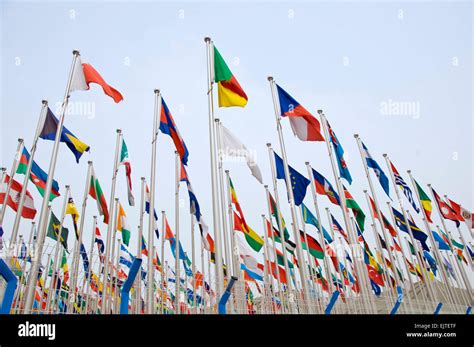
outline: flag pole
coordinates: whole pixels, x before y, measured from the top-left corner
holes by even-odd
[[[162,261],[161,282],[161,314],[165,314],[166,295],[165,278],[165,272],[167,269],[165,266],[165,260],[164,243],[166,232],[166,215],[165,211],[161,211],[162,215],[162,226],[161,249]],[[149,277],[148,276],[147,287],[149,282]]]
[[[92,170],[92,161],[88,161],[88,167],[85,188],[84,193],[81,213],[80,220],[80,224],[78,234],[78,238],[75,244],[73,262],[73,270],[71,278],[72,280],[72,287],[70,292],[72,297],[74,298],[77,285],[78,273],[78,267],[81,257],[80,253],[82,250],[82,242],[84,225],[88,194],[89,193],[90,185]],[[68,307],[68,312],[71,313],[73,308],[70,304]]]
[[[45,189],[38,226],[38,254],[42,254],[46,232],[47,213],[49,200],[59,149],[60,140],[66,113],[75,65],[79,56],[79,51],[75,50],[73,52],[73,58],[67,84],[56,133],[55,140],[53,147],[46,185]],[[32,262],[32,265],[30,271],[30,275],[27,282],[27,288],[25,310],[26,315],[30,313],[34,302],[35,284],[40,264],[37,260]]]
[[[323,245],[324,258],[323,260],[327,277],[329,278],[331,273],[327,258],[325,253],[326,253],[325,241],[323,233],[323,227],[321,223],[321,218],[318,204],[317,199],[316,189],[314,181],[315,181],[311,166],[309,162],[305,162],[305,163],[311,183],[311,188],[313,200],[314,205],[318,222],[318,227],[320,235],[320,240],[322,247]],[[332,281],[329,281],[329,286],[331,293],[333,290],[333,285]],[[328,222],[332,224],[330,218]],[[305,223],[304,218],[302,223]],[[332,227],[331,232],[332,235]]]
[[[119,266],[120,252],[122,239],[118,238],[117,237],[116,254],[116,255],[112,257],[115,262],[115,269],[112,269],[112,273],[113,275],[112,277],[114,281],[114,295],[112,296],[113,300],[110,309],[113,315],[118,313],[119,304],[118,306],[119,293],[118,282]],[[115,241],[115,236],[114,238],[114,243]]]
[[[154,245],[154,239],[153,235],[154,229],[155,194],[156,188],[155,182],[156,180],[156,155],[157,141],[160,118],[162,107],[162,97],[159,89],[154,90],[155,97],[152,142],[152,144],[150,190],[149,213],[148,228],[148,248],[150,253]],[[153,256],[147,256],[147,276],[148,274],[147,288],[146,313],[151,314],[155,313],[155,309],[153,306],[153,301],[154,294],[153,283],[154,279],[150,278],[153,271]]]
[[[329,141],[330,134],[329,133],[327,121],[325,116],[322,110],[317,110],[318,114],[320,115],[322,127],[324,132],[324,136],[333,173],[336,184],[337,191],[340,197],[340,206],[343,216],[345,226],[348,233],[350,244],[351,251],[354,251],[358,248],[357,237],[356,233],[351,225],[347,209],[346,208],[346,199],[345,195],[340,178],[337,173],[336,166],[334,159],[334,155]],[[362,291],[366,291],[367,288],[361,287],[361,293],[364,294],[369,298],[369,293],[362,293]],[[358,256],[354,256],[356,262],[360,265],[360,261]],[[356,265],[356,270],[361,267]]]
[[[368,313],[378,313],[377,308],[373,300],[369,300],[371,294],[370,285],[370,280],[365,262],[361,262],[359,263],[354,259],[354,265],[357,272],[358,267],[360,269],[358,277],[361,281],[365,283],[365,285],[360,287],[361,295],[364,299],[363,300],[368,307],[367,310]],[[359,251],[365,252],[365,245],[361,246],[358,241],[355,246],[359,248]],[[356,222],[353,217],[349,217],[354,230],[356,228]],[[363,287],[369,290],[365,294],[361,291]],[[359,256],[354,256],[354,252],[353,254],[354,258],[357,258]],[[368,304],[367,303],[368,300]]]
[[[20,308],[19,302],[20,300],[20,295],[22,292],[23,285],[23,280],[25,277],[25,273],[27,261],[28,254],[27,253],[26,257],[23,262],[21,271],[21,275],[19,278],[17,289],[15,295],[14,305],[13,305],[12,309],[12,313],[17,313],[18,315],[18,311]],[[31,228],[29,236],[28,245],[28,253],[31,253],[31,249],[33,236],[35,228],[35,221],[31,221]]]
[[[268,314],[270,312],[274,314],[277,313],[273,309],[272,301],[274,296],[273,291],[273,277],[269,273],[269,266],[268,268],[269,257],[268,259],[269,250],[268,246],[269,244],[266,219],[264,213],[260,216],[262,217],[264,234],[264,266],[263,265],[264,271],[264,289],[265,287],[264,294],[265,304],[266,308],[264,313]],[[280,288],[280,284],[278,282],[278,287]],[[281,288],[279,290],[280,294],[281,294]]]
[[[42,106],[38,122],[36,131],[34,136],[33,143],[30,150],[30,156],[24,178],[23,185],[19,199],[18,208],[16,213],[13,227],[12,232],[11,243],[15,245],[23,209],[29,180],[33,162],[37,146],[39,135],[42,129],[47,112],[48,108],[48,103],[46,100],[42,100]],[[21,158],[22,154],[18,154],[21,156],[18,158]]]
[[[300,219],[301,219],[303,235],[306,246],[306,255],[307,261],[309,268],[309,280],[311,291],[310,293],[308,289],[308,294],[311,294],[307,298],[307,305],[313,305],[312,312],[316,311],[317,307],[316,303],[314,299],[315,289],[313,278],[311,271],[311,265],[312,255],[310,254],[307,234],[306,231],[306,225],[305,220],[303,214],[302,207],[301,205],[299,209],[300,215]],[[304,262],[301,266],[306,266],[306,262],[303,258]],[[322,239],[322,244],[324,247],[324,239]],[[327,262],[322,261],[325,263],[325,267]],[[301,241],[301,235],[299,235],[300,239]],[[323,234],[321,233],[320,237]],[[324,255],[324,249],[323,252]]]
[[[202,302],[201,313],[204,314],[206,313],[205,304],[206,306],[205,293],[205,275],[204,256],[204,243],[201,238],[201,262],[202,278],[201,294],[201,298]]]
[[[364,190],[364,192],[369,209],[371,217],[373,229],[374,237],[377,247],[380,251],[382,256],[381,257],[382,266],[384,271],[383,271],[382,275],[385,280],[385,282],[389,288],[387,288],[388,293],[388,298],[390,301],[390,305],[394,305],[392,294],[396,294],[394,295],[397,296],[396,289],[391,285],[389,269],[384,255],[383,254],[383,248],[380,241],[378,229],[373,214],[369,196],[367,190]],[[390,244],[386,236],[386,233],[384,233],[384,237],[387,247],[390,247]],[[376,209],[375,214],[376,212],[380,219],[382,219],[382,216],[380,212],[380,209]],[[392,260],[391,259],[391,264],[394,264]],[[385,229],[385,225],[381,228]],[[392,289],[394,292],[392,293]],[[374,194],[374,192],[371,193]],[[391,269],[395,273],[395,272]]]
[[[66,208],[70,195],[70,186],[66,184],[65,189],[65,195],[63,201],[59,230],[56,238],[54,258],[53,259],[53,271],[51,279],[51,283],[54,284],[57,280],[56,268],[58,263],[59,251],[62,245],[60,241],[61,241],[62,228],[63,226],[65,216]],[[53,288],[50,285],[50,290],[48,296],[47,303],[46,312],[49,312],[50,308],[50,302]],[[56,294],[51,298],[55,301]],[[56,293],[56,288],[54,288],[54,292]]]
[[[104,289],[102,301],[101,310],[102,314],[105,314],[106,308],[108,283],[109,269],[109,257],[111,253],[111,239],[113,231],[112,229],[114,218],[116,218],[117,214],[110,213],[107,229],[106,241],[105,254],[104,277]],[[118,170],[118,166],[119,158],[121,150],[121,137],[122,139],[121,129],[117,129],[114,164],[113,169],[109,207],[111,212],[113,208],[114,204],[116,184],[116,179]]]
[[[7,204],[9,197],[10,192],[13,181],[14,176],[16,172],[24,145],[24,141],[21,137],[20,139],[19,137],[17,147],[11,170],[5,193],[5,198],[3,204],[2,209],[0,212],[0,227],[3,223],[3,220],[5,215]],[[3,181],[2,179],[2,183],[3,185]]]
[[[214,232],[215,236],[215,259],[216,293],[216,297],[220,297],[224,291],[223,286],[222,272],[221,241],[221,233],[219,199],[219,190],[217,177],[216,148],[216,135],[213,99],[213,85],[214,81],[213,74],[213,46],[211,38],[207,37],[203,40],[206,42],[207,60],[207,80],[208,84],[207,89],[208,98],[209,120],[210,150],[212,199]]]
[[[110,268],[106,271],[104,271],[104,291],[101,310],[103,315],[104,314],[110,313],[110,306],[112,298],[112,286],[113,274],[115,246],[116,235],[117,221],[119,214],[119,199],[114,197],[114,203],[111,204],[111,210],[114,209],[114,212],[109,220],[109,225],[111,225],[110,241],[109,247],[111,251],[110,258],[107,254],[104,261],[106,261],[105,265],[109,264]],[[107,293],[107,289],[109,289],[109,293]]]
[[[307,286],[308,282],[307,281],[306,270],[304,264],[304,260],[302,251],[301,240],[299,236],[299,228],[295,205],[288,164],[283,134],[281,124],[281,118],[278,105],[279,101],[277,99],[275,91],[275,83],[273,77],[269,76],[268,80],[270,84],[273,102],[277,129],[284,166],[285,176],[287,178],[285,181],[288,194],[288,204],[289,202],[292,217],[294,237],[295,238],[297,258],[303,265],[299,269],[301,280],[304,296],[307,300],[309,298],[309,294]],[[312,307],[308,306],[308,313],[312,314]]]
[[[228,260],[229,268],[232,268],[233,275],[237,278],[236,288],[232,290],[237,298],[240,294],[240,296],[245,295],[245,288],[243,284],[242,274],[239,266],[240,262],[239,257],[239,250],[237,244],[236,244],[233,215],[232,200],[230,182],[230,177],[229,170],[225,170],[226,178],[226,183],[228,203],[228,222],[229,228],[225,230],[228,231],[228,235],[230,239],[231,254],[232,260],[230,257]],[[244,311],[244,307],[240,307],[238,301],[236,309],[238,310],[240,309],[243,314]],[[226,202],[224,196],[222,198],[222,202]]]
[[[197,309],[198,309],[197,305],[196,280],[196,276],[195,255],[195,235],[194,225],[195,227],[194,215],[190,213],[191,221],[191,234],[192,254],[192,263],[193,283],[193,313],[197,315]]]
[[[293,292],[292,285],[287,257],[286,242],[284,232],[284,228],[282,220],[277,184],[277,181],[275,169],[274,153],[270,143],[267,143],[269,154],[270,163],[272,175],[272,180],[275,198],[275,202],[277,206],[278,211],[275,212],[277,215],[278,226],[280,234],[280,239],[282,246],[282,250],[284,261],[284,263],[288,293],[289,294]],[[293,302],[290,300],[288,300],[289,312],[296,313],[296,309]],[[277,268],[278,264],[277,261],[276,248],[274,243],[274,250],[275,256],[274,260]],[[270,204],[270,196],[267,188],[267,196],[268,204]],[[269,205],[269,216],[271,222],[271,211]],[[272,240],[274,238],[272,229]],[[279,274],[279,270],[277,273]]]
[[[85,310],[86,314],[90,313],[89,312],[90,302],[92,298],[91,297],[91,283],[92,281],[91,276],[93,272],[92,269],[93,265],[94,247],[95,234],[95,230],[97,226],[97,216],[93,216],[93,223],[91,240],[90,247],[90,257],[88,270],[87,275],[88,284],[87,285],[86,296],[87,298]],[[97,285],[98,289],[99,287],[99,282]]]
[[[416,183],[412,174],[410,170],[406,170],[409,176],[416,195],[417,199],[422,211],[424,219],[422,218],[424,223],[432,245],[435,252],[435,256],[438,263],[440,265],[442,277],[446,285],[447,293],[448,291],[449,298],[454,305],[455,301],[454,296],[448,282],[446,271],[443,264],[441,260],[442,259],[436,242],[433,237],[429,221],[424,208],[423,207],[421,199]]]
[[[397,237],[399,245],[402,255],[403,259],[403,263],[405,268],[410,285],[410,288],[413,292],[415,300],[417,301],[418,299],[414,285],[413,281],[412,281],[407,262],[407,257],[405,256],[404,249],[401,238],[399,234],[400,230],[397,233]],[[393,225],[394,223],[394,228],[397,228],[397,224],[395,218],[395,217],[391,208],[390,202],[387,202],[387,206],[392,220]],[[411,304],[411,309],[414,314],[413,305],[411,302],[411,299],[408,292],[406,294],[408,300]]]
[[[222,237],[224,252],[225,261],[227,269],[225,276],[227,282],[230,278],[230,269],[234,269],[232,265],[233,260],[230,255],[229,246],[228,235],[230,235],[229,229],[227,225],[226,213],[225,200],[224,175],[221,142],[222,144],[221,133],[221,124],[220,119],[216,118],[215,121],[216,132],[217,158],[219,186],[220,203],[221,213]],[[233,300],[229,300],[230,312],[233,312]],[[231,291],[235,292],[235,289]]]
[[[143,226],[145,199],[145,186],[146,184],[145,177],[141,177],[141,191],[139,219],[139,223],[138,230],[139,232],[137,244],[137,258],[142,259],[142,252]],[[139,310],[141,302],[141,289],[142,269],[141,265],[135,282],[135,289],[136,294],[135,299],[136,303],[135,308],[135,314],[139,314],[141,310]]]
[[[280,271],[277,271],[276,270],[276,279],[278,290],[278,296],[280,297],[281,305],[281,313],[286,313],[286,300],[284,292],[282,290],[282,283],[280,275]],[[265,191],[266,191],[267,211],[271,229],[272,227],[272,217],[270,203],[270,193],[268,189],[268,185],[264,185]],[[276,247],[274,235],[272,228],[270,231],[270,232],[273,249],[273,258],[276,262],[277,258]],[[286,247],[282,244],[282,251],[285,247],[285,252],[283,252],[284,256],[284,265],[287,264],[286,256]],[[287,283],[289,279],[288,270],[285,266],[285,271]],[[269,263],[270,261],[270,250],[267,256]],[[278,211],[278,220],[281,220],[280,215]],[[265,263],[265,267],[269,267],[267,263]],[[270,266],[270,269],[273,276],[273,271]],[[266,235],[268,234],[268,230],[266,229]],[[275,267],[278,270],[277,263]],[[276,204],[278,202],[275,200]],[[280,235],[281,237],[281,230]]]
[[[412,243],[415,250],[416,255],[415,256],[420,266],[420,270],[422,275],[423,281],[429,290],[427,281],[428,279],[425,272],[427,270],[423,267],[423,263],[420,254],[418,250],[418,245],[414,242],[414,238],[405,209],[403,209],[402,201],[395,180],[394,174],[391,167],[389,159],[387,154],[383,154],[389,171],[391,180],[395,190],[399,206],[402,211],[410,239]],[[428,291],[433,301],[435,299],[432,292]]]
[[[458,225],[456,225],[456,228],[460,236],[460,238],[464,246],[464,250],[467,256],[469,267],[470,265],[471,270],[473,270],[473,265],[471,257],[468,250],[466,246],[468,245]],[[449,200],[447,195],[444,195],[445,199],[448,200]]]
[[[177,151],[175,151],[175,274],[176,278],[175,287],[175,303],[176,307],[179,307],[180,299],[180,285],[181,287],[180,278],[180,252],[179,217],[179,199],[180,177],[180,173],[181,169],[180,164],[180,159],[179,155]],[[176,314],[180,314],[180,310],[177,310]],[[152,211],[149,212],[152,214]]]
[[[358,134],[354,134],[358,147],[361,158],[366,176],[373,199],[378,219],[382,232],[384,238],[387,246],[387,252],[391,263],[395,269],[395,264],[393,256],[390,248],[391,246],[390,238],[387,235],[383,221],[383,219],[378,202],[374,187],[370,175],[365,157],[363,154],[362,143],[360,138]],[[377,235],[376,240],[379,246],[378,246],[381,250],[383,260],[386,266],[385,258],[383,255],[383,250],[381,247],[380,242]],[[394,276],[396,285],[399,286],[400,284],[397,275],[394,270]],[[373,214],[371,213],[376,233],[379,234],[376,226],[376,222],[374,221]],[[397,294],[396,288],[392,287],[393,293],[396,298]],[[371,210],[370,201],[368,201],[369,205],[369,209]]]

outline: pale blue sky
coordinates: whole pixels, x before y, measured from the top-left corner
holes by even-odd
[[[67,147],[61,146],[55,177],[64,193],[64,184],[70,184],[77,207],[81,205],[88,159],[94,161],[95,171],[109,200],[116,128],[122,128],[130,154],[135,195],[138,203],[140,176],[150,176],[150,145],[153,110],[153,89],[160,88],[190,152],[188,170],[204,216],[212,230],[206,77],[205,35],[211,37],[248,95],[249,101],[247,108],[217,109],[216,115],[252,150],[256,151],[265,182],[270,183],[270,168],[265,144],[270,141],[280,154],[269,86],[266,77],[270,75],[311,112],[323,108],[346,152],[346,159],[354,181],[349,189],[368,215],[368,209],[362,192],[367,183],[353,134],[359,133],[374,157],[386,171],[381,153],[388,153],[408,183],[406,170],[411,169],[421,184],[432,183],[440,193],[445,193],[469,208],[473,208],[472,89],[472,7],[471,2],[336,2],[211,2],[41,2],[6,2],[1,4],[1,134],[0,165],[10,168],[17,137],[24,137],[29,149],[43,99],[48,99],[55,112],[55,104],[62,100],[73,49],[80,49],[84,62],[90,62],[110,84],[123,93],[124,101],[117,105],[95,85],[90,92],[73,92],[71,102],[94,103],[95,117],[68,114],[65,124],[77,137],[91,146],[91,154],[85,154],[78,166]],[[227,163],[248,222],[262,234],[261,214],[266,212],[264,190],[250,174],[245,164]],[[170,138],[160,134],[158,142],[156,211],[166,210],[174,229],[174,147]],[[306,175],[305,160],[333,182],[325,143],[303,143],[294,137],[286,118],[283,123],[289,163]],[[135,248],[139,209],[126,205],[125,173],[120,169],[117,194],[124,203],[132,229],[132,252]],[[419,108],[419,114],[382,115],[381,104],[393,102],[412,102]],[[188,197],[182,185],[181,232],[184,247],[190,252]],[[52,142],[40,141],[36,161],[47,171]],[[89,199],[84,240],[88,249],[93,214],[97,213],[95,203]],[[13,219],[13,211],[8,211],[4,226],[7,239]],[[42,204],[36,189],[30,185],[37,209]],[[61,198],[54,200],[53,210],[60,215]],[[378,183],[374,181],[381,202],[386,198]],[[23,221],[21,233],[26,234],[30,224]],[[289,209],[283,206],[284,217],[290,221]],[[342,224],[341,212],[333,208],[333,212]],[[280,181],[280,197],[286,197],[284,188]],[[312,207],[311,195],[307,194],[306,203]],[[326,199],[320,199],[322,207],[328,206]],[[99,225],[105,238],[106,226]]]

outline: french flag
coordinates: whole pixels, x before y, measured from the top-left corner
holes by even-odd
[[[301,141],[324,141],[324,137],[322,136],[320,122],[296,100],[278,85],[276,85],[278,94],[281,114],[282,117],[289,117],[290,123],[294,133]]]
[[[146,185],[145,204],[145,209],[146,213],[150,214],[150,194],[148,185]],[[154,212],[154,220],[155,218],[154,227],[155,233],[157,237],[158,240],[159,238],[159,233],[157,225],[158,217],[158,216],[155,209]]]

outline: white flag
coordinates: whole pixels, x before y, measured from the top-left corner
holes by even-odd
[[[232,134],[229,129],[221,125],[221,155],[225,156],[236,157],[241,157],[245,158],[248,166],[252,174],[262,185],[263,183],[261,172],[258,166],[255,161],[255,159],[251,152],[247,149],[245,145]]]

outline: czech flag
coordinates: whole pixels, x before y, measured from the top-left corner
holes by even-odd
[[[290,95],[278,85],[276,85],[278,94],[281,114],[282,117],[289,117],[291,126],[294,134],[302,141],[324,141],[324,137],[322,136],[320,122]]]

